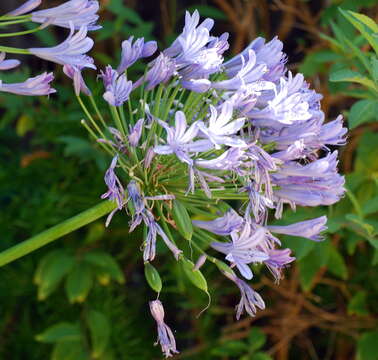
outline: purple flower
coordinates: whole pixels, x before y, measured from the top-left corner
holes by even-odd
[[[131,127],[130,130],[128,138],[129,142],[132,147],[136,147],[138,144],[142,133],[144,121],[144,119],[139,119],[135,125],[133,126],[135,127]]]
[[[6,54],[7,53],[1,52],[0,55],[0,71],[13,69],[14,68],[20,65],[20,61],[19,60],[11,59],[5,60]]]
[[[182,252],[176,245],[171,242],[160,226],[155,220],[153,214],[145,206],[145,202],[143,197],[136,182],[133,180],[127,185],[128,194],[133,206],[133,213],[129,231],[131,232],[143,221],[148,230],[144,250],[143,257],[144,261],[151,261],[155,258],[156,252],[156,240],[158,235],[162,238],[164,242],[171,251],[176,259],[177,260]],[[167,196],[160,196],[161,199],[173,198],[169,196]],[[158,197],[153,197],[153,199],[158,199]]]
[[[324,240],[324,237],[320,235],[320,232],[324,231],[328,228],[325,225],[327,221],[326,215],[321,217],[317,218],[296,223],[285,226],[267,226],[268,230],[274,233],[284,234],[294,236],[302,237],[307,238],[311,240],[318,241]]]
[[[110,65],[106,67],[106,71],[101,73],[106,91],[103,96],[103,97],[110,105],[115,106],[120,106],[126,101],[127,101],[132,90],[132,82],[127,80],[126,74],[119,75],[116,71],[112,69]]]
[[[0,91],[11,93],[19,95],[34,96],[49,95],[56,92],[56,89],[51,88],[50,83],[54,78],[53,73],[44,73],[32,78],[30,78],[25,81],[21,83],[5,84],[0,79]]]
[[[272,99],[267,102],[267,106],[259,110],[254,108],[246,115],[253,120],[253,125],[265,127],[264,126],[279,127],[283,124],[292,124],[298,121],[304,121],[310,119],[312,115],[310,110],[310,106],[305,96],[302,91],[303,87],[307,86],[304,82],[303,74],[297,74],[294,78],[290,72],[288,78],[281,77],[280,82],[275,91]]]
[[[347,128],[343,127],[343,118],[340,114],[336,119],[332,121],[322,125],[319,136],[320,146],[329,145],[345,145],[346,141],[345,136],[348,130]]]
[[[165,83],[174,75],[176,68],[175,63],[168,57],[163,54],[161,54],[154,60],[153,65],[146,75],[145,79],[148,83],[146,89],[150,90],[160,83]],[[139,81],[133,86],[136,87],[139,85]],[[140,80],[144,80],[143,78]]]
[[[262,310],[266,309],[265,308],[265,304],[261,296],[255,291],[244,281],[240,279],[234,274],[226,272],[223,272],[223,274],[237,285],[241,293],[241,299],[239,303],[236,307],[236,319],[239,320],[241,315],[244,311],[253,317],[256,315],[256,307]]]
[[[233,90],[237,90],[245,87],[249,84],[255,83],[262,78],[265,72],[267,72],[267,68],[265,64],[256,64],[256,56],[253,50],[249,50],[248,55],[248,59],[246,63],[244,56],[241,57],[242,63],[240,69],[235,76],[230,79],[217,82],[213,83],[212,86],[217,89]],[[274,83],[265,84],[267,82],[264,82],[265,86],[269,89],[274,87]]]
[[[198,121],[198,127],[206,138],[208,138],[215,146],[218,150],[220,147],[220,145],[226,145],[234,147],[245,147],[246,143],[239,138],[230,136],[235,134],[243,127],[245,122],[245,118],[239,118],[235,120],[232,120],[233,110],[232,104],[227,101],[222,104],[220,115],[214,106],[210,105],[210,115],[207,127],[202,121]]]
[[[164,50],[164,54],[174,59],[181,75],[183,76],[184,80],[206,78],[211,74],[219,71],[223,60],[222,53],[229,47],[227,42],[228,34],[224,34],[219,38],[212,37],[209,32],[213,26],[214,22],[212,19],[206,19],[199,25],[199,14],[197,10],[191,15],[186,11],[185,20],[185,25],[183,31],[168,49]]]
[[[263,251],[261,247],[265,241],[266,235],[266,228],[260,227],[254,231],[249,223],[246,223],[239,233],[235,232],[231,233],[232,242],[225,243],[213,242],[210,246],[218,251],[226,254],[226,259],[238,268],[243,277],[247,279],[252,279],[253,275],[251,269],[247,264],[263,262],[269,258],[268,254]]]
[[[337,166],[338,162],[337,158],[338,152],[334,151],[333,153],[329,154],[325,157],[314,161],[306,165],[300,165],[299,163],[292,161],[285,163],[278,171],[276,175],[277,179],[286,176],[309,177],[315,178],[332,176],[333,174],[337,174]]]
[[[96,30],[102,27],[96,24],[99,16],[97,14],[99,7],[98,1],[92,0],[70,0],[58,6],[44,10],[34,11],[31,15],[32,21],[40,23],[49,23],[66,28],[71,28],[72,25],[77,30],[84,26],[89,30]]]
[[[198,132],[197,122],[194,122],[188,129],[185,114],[181,111],[177,111],[175,114],[175,127],[170,127],[163,121],[159,120],[159,124],[167,131],[167,145],[157,145],[154,149],[155,153],[164,155],[173,153],[183,162],[187,163],[189,165],[193,164],[193,160],[189,157],[188,152],[205,151],[211,149],[211,143],[207,141],[201,141],[191,142]]]
[[[33,10],[41,4],[42,0],[29,0],[27,1],[19,7],[12,11],[6,14],[8,16],[17,16],[22,15],[29,12]]]
[[[291,251],[292,250],[288,249],[269,249],[268,252],[269,257],[268,259],[264,261],[264,263],[269,269],[275,278],[277,282],[281,279],[281,272],[284,267],[295,260],[295,257],[290,257]]]
[[[74,34],[74,28],[71,22],[71,30],[67,39],[63,42],[55,47],[43,48],[30,48],[29,51],[34,55],[43,59],[63,65],[68,65],[75,66],[78,68],[83,68],[87,67],[95,69],[97,68],[93,65],[93,59],[85,54],[93,47],[93,40],[87,37],[87,28],[83,26],[79,31]]]
[[[178,353],[174,336],[172,331],[164,322],[164,309],[162,304],[159,300],[149,301],[150,310],[153,317],[157,323],[158,339],[155,345],[160,344],[162,351],[166,358],[174,355],[172,354]]]
[[[107,192],[101,195],[102,200],[107,198],[112,201],[116,201],[118,207],[112,211],[108,216],[106,222],[106,226],[108,226],[114,214],[117,210],[121,210],[125,204],[125,194],[124,189],[120,181],[114,171],[118,160],[117,154],[112,160],[111,164],[105,174],[104,180],[108,188]]]
[[[204,229],[218,235],[225,236],[231,235],[232,232],[240,230],[243,224],[243,219],[235,210],[231,208],[221,217],[214,219],[216,220],[208,221],[193,220],[192,223],[196,226],[200,228]]]
[[[75,92],[76,95],[79,96],[81,92],[90,97],[91,93],[91,92],[85,83],[81,73],[81,69],[77,67],[70,65],[64,65],[63,67],[63,71],[69,78],[73,79],[74,86]]]
[[[243,174],[241,167],[245,158],[245,151],[239,148],[231,148],[218,157],[214,158],[208,160],[202,159],[195,160],[195,165],[198,167],[210,169],[214,170],[233,171],[237,173]]]
[[[192,91],[200,93],[203,93],[209,90],[211,86],[211,82],[207,79],[191,79],[187,80],[183,80],[181,81],[181,85],[186,89]]]
[[[233,77],[238,73],[243,65],[243,59],[251,50],[255,52],[256,56],[256,64],[263,64],[267,67],[267,71],[264,75],[264,80],[277,81],[284,74],[286,58],[285,54],[282,52],[283,46],[282,42],[275,38],[265,44],[265,39],[259,37],[252,42],[241,53],[225,63],[224,63],[228,76]]]
[[[148,57],[154,54],[157,49],[157,45],[156,41],[149,41],[145,43],[144,38],[140,38],[136,39],[134,43],[133,42],[134,37],[132,35],[129,39],[122,42],[122,46],[121,61],[116,71],[120,74],[123,73],[126,69],[132,65],[141,58]]]

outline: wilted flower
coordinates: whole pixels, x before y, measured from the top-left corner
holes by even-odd
[[[158,337],[157,341],[154,345],[161,344],[162,351],[166,358],[174,355],[172,354],[178,353],[174,336],[172,331],[164,322],[164,309],[162,304],[159,300],[149,301],[150,310],[152,315],[157,323]]]

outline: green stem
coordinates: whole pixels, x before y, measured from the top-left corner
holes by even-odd
[[[0,22],[0,27],[16,24],[27,22],[31,21],[27,18],[28,19],[23,19],[15,20]]]
[[[49,229],[4,251],[0,253],[0,266],[3,266],[42,247],[61,237],[74,231],[98,219],[114,210],[116,206],[115,202],[104,201],[99,204]]]
[[[43,29],[45,27],[41,26],[39,26],[35,28],[30,30],[20,31],[21,32],[6,33],[0,34],[0,37],[8,37],[19,36],[33,33]]]
[[[94,109],[101,122],[105,129],[107,126],[105,121],[100,111],[99,110],[95,100],[92,94],[91,96],[90,94],[89,98]]]
[[[3,46],[0,45],[0,51],[8,53],[19,54],[24,54],[29,55],[31,54],[29,50],[25,49],[15,48],[11,47]]]

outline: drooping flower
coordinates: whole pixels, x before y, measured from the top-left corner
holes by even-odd
[[[105,174],[104,180],[108,188],[108,191],[101,195],[101,199],[108,199],[116,202],[117,206],[108,216],[106,222],[106,226],[108,226],[114,214],[117,210],[121,210],[125,204],[125,192],[123,187],[119,179],[114,171],[116,167],[118,159],[118,156],[115,156]]]
[[[85,83],[81,72],[81,69],[75,66],[69,65],[64,65],[63,67],[63,71],[69,78],[73,79],[74,86],[75,92],[76,95],[79,96],[81,92],[90,97],[91,93],[91,92]]]
[[[70,0],[58,6],[47,9],[35,11],[31,14],[32,21],[39,23],[49,23],[66,28],[71,28],[72,25],[77,30],[84,26],[89,30],[97,30],[102,27],[96,24],[99,17],[97,13],[99,9],[99,3],[95,0]]]
[[[9,84],[3,83],[0,79],[0,91],[16,94],[18,95],[33,96],[49,95],[57,91],[51,87],[50,84],[54,77],[52,73],[43,73],[43,74],[30,78],[25,81],[21,83],[15,83]]]
[[[153,317],[157,323],[158,339],[155,345],[160,344],[162,351],[166,358],[170,357],[177,353],[176,344],[174,336],[172,330],[165,324],[164,319],[165,314],[164,313],[164,309],[162,304],[160,300],[149,301],[150,310]]]
[[[253,317],[256,315],[257,310],[256,308],[263,310],[265,309],[265,304],[261,296],[255,291],[244,281],[238,278],[235,274],[224,271],[223,274],[237,285],[241,293],[241,299],[239,303],[236,307],[236,319],[239,320],[241,316],[244,311],[248,314]]]
[[[74,35],[74,28],[72,22],[69,37],[63,42],[57,46],[44,48],[32,48],[28,49],[32,54],[43,59],[63,65],[70,65],[79,68],[87,68],[97,69],[93,63],[93,59],[85,54],[93,47],[93,40],[87,37],[87,29],[84,25]]]

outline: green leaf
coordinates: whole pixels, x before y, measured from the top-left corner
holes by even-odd
[[[253,354],[250,359],[253,360],[272,360],[272,357],[269,355],[263,352],[258,352],[254,354]]]
[[[182,258],[181,261],[182,266],[186,275],[191,282],[197,287],[207,293],[208,293],[208,288],[206,279],[200,271],[201,270],[194,270],[194,264],[189,260],[185,258]]]
[[[94,265],[100,268],[101,272],[108,273],[111,278],[120,283],[124,283],[125,279],[122,271],[118,264],[112,256],[107,253],[100,251],[93,251],[85,254],[83,258],[88,264]]]
[[[330,250],[330,246],[328,241],[324,241],[320,243],[317,243],[315,248],[307,255],[298,262],[300,272],[299,276],[301,285],[305,292],[310,290],[315,276],[321,267],[325,266],[329,259]]]
[[[340,9],[341,12],[344,16],[356,29],[360,31],[360,32],[370,44],[378,56],[378,43],[377,36],[378,30],[378,25],[371,19],[368,16],[354,12],[349,10],[347,11]]]
[[[36,335],[36,340],[40,342],[49,343],[53,343],[61,341],[80,341],[82,337],[81,330],[80,332],[80,327],[76,324],[66,322],[62,322],[52,326],[48,328],[40,334]]]
[[[101,358],[106,349],[109,342],[110,334],[111,330],[109,322],[107,318],[100,312],[94,310],[90,310],[87,315],[87,323],[90,331],[92,348],[92,357],[96,359]]]
[[[66,294],[71,304],[76,302],[80,303],[83,302],[86,298],[93,284],[93,275],[91,267],[87,264],[82,262],[77,264],[68,276],[66,282]]]
[[[147,261],[144,265],[145,276],[148,283],[151,288],[159,294],[162,288],[162,282],[160,276],[158,272],[153,265],[148,262]]]
[[[249,334],[248,339],[248,340],[250,344],[250,350],[253,351],[260,349],[265,343],[266,341],[266,336],[262,331],[262,330],[256,327],[252,327]]]
[[[330,74],[330,81],[335,82],[347,82],[358,83],[367,87],[368,87],[377,92],[378,90],[378,89],[374,82],[370,79],[355,71],[349,70],[351,69],[347,69],[343,68],[345,69],[338,70]]]
[[[369,215],[378,212],[378,196],[375,197],[369,200],[363,205],[362,210],[364,215]]]
[[[341,254],[332,246],[331,245],[330,252],[328,262],[328,268],[329,272],[336,276],[341,278],[342,279],[346,280],[348,276],[348,272],[347,267]]]
[[[180,201],[174,199],[173,204],[173,218],[177,227],[178,230],[183,237],[187,240],[191,240],[193,232],[193,227],[192,222],[188,213],[188,212],[185,207]]]
[[[372,120],[378,120],[378,101],[367,99],[363,99],[365,100],[360,100],[353,104],[349,113],[349,120],[348,118],[349,127],[352,129],[364,123],[368,122]]]
[[[364,291],[358,291],[350,300],[348,306],[348,314],[354,315],[368,315],[367,304],[367,293]]]
[[[63,278],[65,276],[70,272],[75,262],[74,258],[70,255],[62,251],[63,252],[54,252],[53,256],[48,256],[47,260],[43,261],[41,265],[37,270],[34,278],[37,283],[38,281],[38,300],[44,300],[56,289]]]
[[[82,342],[78,341],[65,341],[61,342],[57,342],[52,353],[51,360],[87,360],[89,359],[86,352]]]
[[[378,360],[378,330],[375,331],[367,332],[362,335],[359,339],[357,343],[357,360]]]

